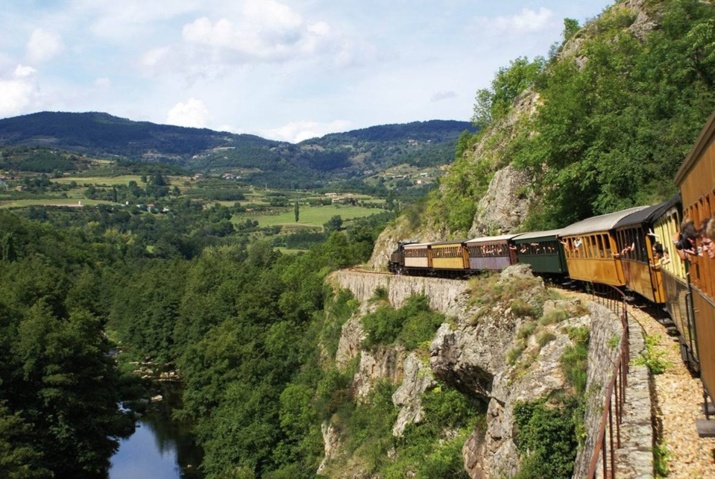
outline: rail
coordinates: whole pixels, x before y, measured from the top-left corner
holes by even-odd
[[[595,283],[589,283],[589,292],[596,302],[603,304],[622,320],[623,332],[620,351],[616,360],[612,378],[606,389],[604,408],[599,427],[599,431],[592,454],[587,479],[595,479],[598,471],[599,460],[601,463],[602,477],[614,479],[616,475],[616,467],[615,450],[621,447],[621,426],[626,393],[628,371],[630,360],[628,318],[626,295],[620,290],[613,286]]]

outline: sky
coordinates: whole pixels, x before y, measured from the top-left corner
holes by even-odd
[[[253,134],[270,139],[292,142],[376,125],[440,119],[470,121],[477,89],[488,88],[497,71],[519,57],[547,56],[550,46],[561,39],[565,17],[583,23],[598,16],[614,0],[82,0],[3,0],[0,19],[0,119],[41,111],[104,112],[132,120]]]

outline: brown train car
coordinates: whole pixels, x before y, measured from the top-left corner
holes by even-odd
[[[712,217],[715,212],[715,112],[709,119],[676,175],[675,181],[681,193],[684,218],[694,220],[696,227],[704,220]],[[692,294],[692,302],[702,383],[708,396],[712,399],[715,391],[715,262],[706,256],[694,256],[685,260]]]
[[[662,212],[655,220],[653,229],[667,253],[668,260],[662,263],[660,268],[666,299],[666,306],[669,314],[680,334],[679,338],[681,354],[684,361],[692,371],[699,372],[699,366],[694,324],[690,299],[691,295],[688,283],[686,265],[677,255],[671,239],[679,230],[682,220],[682,208],[680,195],[676,195],[674,204]]]
[[[626,286],[632,291],[657,304],[662,304],[666,302],[666,294],[663,282],[662,267],[669,263],[671,259],[655,258],[655,248],[659,243],[661,251],[668,247],[670,237],[662,237],[653,231],[655,219],[660,217],[681,200],[678,195],[662,203],[648,207],[626,216],[616,223],[615,228],[616,244],[620,255]]]
[[[511,247],[510,240],[517,235],[510,234],[506,235],[477,238],[464,242],[468,252],[469,269],[473,271],[478,271],[491,270],[500,271],[509,266],[517,263],[517,258],[516,253]]]
[[[620,287],[626,284],[622,266],[618,253],[615,236],[613,230],[618,221],[629,215],[646,207],[642,206],[589,218],[563,228],[559,236],[563,244],[570,279],[590,282],[607,284]]]
[[[413,243],[404,245],[403,249],[404,253],[404,268],[407,270],[418,269],[422,269],[426,270],[431,267],[429,255],[429,243]]]

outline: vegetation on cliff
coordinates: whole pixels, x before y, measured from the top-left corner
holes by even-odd
[[[473,121],[484,129],[473,135],[463,135],[458,144],[458,157],[448,174],[441,179],[439,190],[433,192],[427,209],[428,222],[453,232],[466,232],[472,224],[477,204],[493,172],[509,163],[532,174],[536,200],[524,229],[545,229],[562,226],[589,216],[665,199],[675,191],[673,177],[706,120],[715,108],[715,9],[710,1],[686,0],[648,1],[620,1],[579,30],[573,20],[566,20],[562,45],[554,45],[547,59],[516,59],[498,72],[490,88],[477,92]],[[519,109],[520,100],[527,96],[535,99],[535,111]]]

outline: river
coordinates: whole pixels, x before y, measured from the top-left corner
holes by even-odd
[[[152,404],[145,414],[138,420],[136,431],[129,437],[120,441],[119,449],[111,459],[111,466],[109,472],[109,479],[201,479],[203,476],[197,468],[201,461],[202,451],[195,443],[190,424],[171,419],[171,413],[173,409],[180,407],[181,390],[179,385],[174,383],[161,383],[163,400]]]

